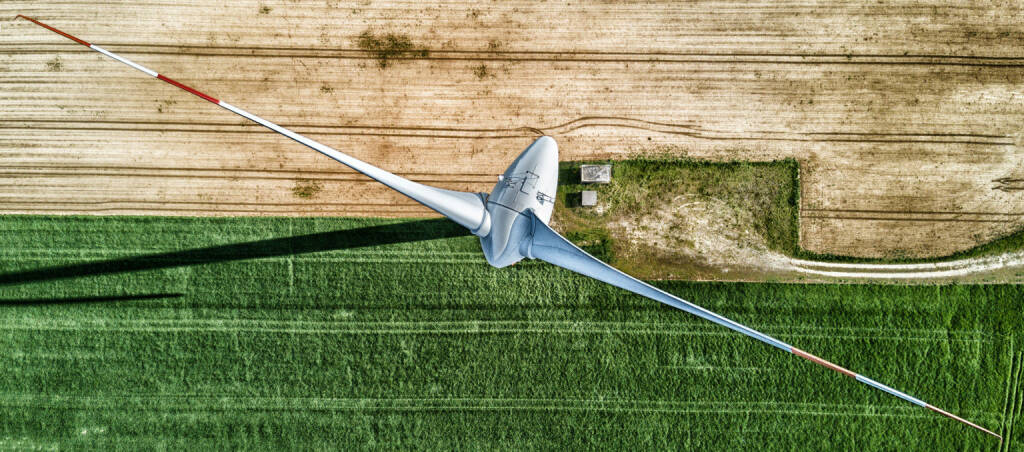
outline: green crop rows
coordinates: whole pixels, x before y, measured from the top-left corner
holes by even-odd
[[[540,263],[526,262],[501,270],[486,266],[476,240],[445,221],[256,218],[231,219],[5,216],[0,225],[0,449],[35,450],[76,448],[209,449],[229,447],[294,448],[589,448],[815,450],[1012,450],[1021,442],[1022,290],[1021,286],[923,286],[658,283],[667,290],[1008,435],[1003,443],[760,343],[644,299]]]

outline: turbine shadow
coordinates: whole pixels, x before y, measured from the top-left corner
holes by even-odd
[[[154,294],[141,294],[129,295],[107,296],[86,296],[74,297],[52,298],[9,299],[0,299],[0,306],[19,306],[40,305],[59,304],[80,303],[111,302],[137,300],[145,300],[169,298],[179,298],[185,295],[178,293],[156,293]]]
[[[468,230],[446,219],[431,219],[310,234],[242,243],[152,254],[123,258],[14,272],[0,275],[0,285],[55,280],[96,275],[177,267],[220,262],[272,257],[400,243],[471,235]]]

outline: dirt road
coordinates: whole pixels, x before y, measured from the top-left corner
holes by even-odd
[[[802,245],[811,251],[861,256],[924,256],[948,254],[1018,229],[1024,222],[1024,66],[1022,5],[1012,2],[894,2],[862,4],[839,2],[673,2],[575,3],[514,1],[482,4],[390,1],[370,4],[328,0],[314,5],[289,2],[145,2],[127,5],[76,3],[3,2],[0,12],[0,212],[175,215],[317,215],[428,216],[430,212],[311,151],[174,88],[158,82],[14,16],[30,15],[353,155],[413,179],[453,189],[489,191],[498,173],[540,132],[558,139],[564,159],[604,158],[665,151],[699,158],[757,160],[795,157],[802,163]],[[359,36],[403,45],[382,49]]]

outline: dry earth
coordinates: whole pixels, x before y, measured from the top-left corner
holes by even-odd
[[[643,260],[655,256],[665,261],[641,273],[646,279],[721,279],[759,280],[782,277],[792,269],[787,257],[770,249],[761,235],[755,231],[753,216],[749,211],[732,207],[720,200],[697,195],[681,195],[656,211],[638,218],[627,217],[608,225],[611,236],[619,240],[626,239],[631,254],[626,260]]]
[[[30,15],[353,155],[413,179],[454,189],[488,191],[498,173],[540,132],[559,139],[563,159],[617,158],[671,144],[698,158],[760,160],[795,157],[802,163],[802,246],[814,252],[863,256],[932,256],[962,250],[1019,228],[1024,222],[1024,84],[1024,6],[1019,2],[743,2],[464,2],[396,1],[351,3],[329,0],[317,3],[184,1],[97,5],[91,2],[2,2],[0,12],[0,212],[177,215],[327,215],[430,216],[427,210],[323,157],[174,88],[158,82],[14,16]],[[406,38],[414,50],[381,64],[379,52],[359,48],[361,33]]]
[[[850,282],[881,281],[905,283],[997,283],[1001,282],[1024,283],[1024,250],[1000,255],[946,260],[932,263],[890,264],[825,262],[791,258],[771,249],[756,231],[751,213],[715,199],[696,195],[682,195],[656,211],[638,218],[626,218],[609,224],[609,231],[614,238],[627,241],[628,256],[620,256],[630,265],[637,261],[653,259],[657,264],[629,271],[649,279],[666,279],[810,282]]]

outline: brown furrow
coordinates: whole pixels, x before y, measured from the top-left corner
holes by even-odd
[[[471,51],[454,52],[427,49],[427,56],[389,55],[388,60],[530,62],[632,63],[702,64],[761,64],[784,65],[913,65],[1012,68],[1024,67],[1024,58],[1003,57],[933,56],[912,56],[826,55],[721,53],[674,53],[637,52],[615,53],[583,52],[506,52]],[[367,50],[341,49],[328,51],[302,48],[251,48],[247,51],[232,51],[234,47],[167,46],[178,51],[143,50],[137,45],[125,45],[123,50],[114,50],[127,55],[164,55],[275,58],[344,59],[373,60],[380,58]],[[42,52],[35,49],[9,49],[8,54],[34,54]],[[60,50],[67,53],[86,53],[88,49]],[[104,47],[116,47],[120,44],[104,44]],[[213,51],[217,49],[228,49],[225,51]]]
[[[1024,56],[1016,57],[1006,57],[974,55],[914,54],[904,53],[882,54],[813,53],[768,52],[678,52],[650,51],[636,52],[585,50],[557,51],[521,50],[512,51],[490,50],[460,50],[456,49],[434,50],[427,48],[427,52],[440,53],[464,53],[501,55],[505,54],[580,55],[646,55],[669,56],[693,56],[754,57],[758,56],[804,58],[887,58],[900,59],[915,58],[948,59],[990,60],[994,61],[1024,60]],[[278,51],[316,51],[322,49],[306,47],[280,46],[251,46],[241,47],[235,46],[166,44],[108,43],[103,44],[105,48],[121,47],[132,48],[148,47],[159,48],[186,49],[240,49]],[[23,42],[21,43],[8,43],[9,46],[44,46],[69,47],[64,43],[51,43]],[[367,50],[338,48],[332,51],[372,53]]]
[[[756,136],[744,137],[729,137],[691,132],[658,130],[636,125],[616,124],[590,124],[578,125],[551,135],[562,135],[582,128],[604,126],[629,128],[673,135],[679,135],[708,140],[735,141],[764,141],[809,142],[860,143],[917,144],[954,144],[992,146],[1015,146],[1015,142],[993,141],[929,140],[893,140],[871,139],[783,138],[760,137]],[[228,133],[237,134],[268,133],[260,129],[244,130],[212,130],[190,129],[148,128],[105,128],[83,127],[79,128],[59,127],[22,127],[0,126],[0,129],[39,130],[113,131],[121,131],[199,133]],[[471,136],[405,133],[333,132],[319,131],[313,135],[340,136],[361,136],[450,139],[499,139],[534,138],[536,134],[506,135],[485,135]]]
[[[704,136],[729,133],[759,135],[781,135],[786,134],[816,136],[861,136],[865,137],[880,136],[907,137],[984,138],[1006,139],[1011,137],[1007,135],[918,132],[798,132],[772,131],[726,132],[695,126],[692,122],[684,123],[670,123],[618,116],[583,116],[557,125],[543,127],[525,126],[510,128],[461,128],[410,126],[350,125],[282,124],[292,129],[339,129],[356,130],[361,129],[407,131],[426,131],[460,133],[491,133],[496,134],[526,131],[556,131],[560,133],[567,133],[587,126],[642,127],[637,124],[678,129],[671,132],[650,128],[644,129],[666,133],[696,134],[693,136]],[[89,126],[98,124],[182,126],[239,127],[256,130],[262,130],[261,126],[254,124],[242,124],[235,122],[201,122],[123,121],[105,120],[88,122]],[[28,123],[59,124],[66,125],[75,121],[38,119],[28,119],[9,122]],[[14,126],[0,126],[0,128],[27,128]],[[935,142],[931,140],[915,140],[914,142]],[[595,121],[612,121],[608,123],[592,123]],[[132,130],[152,130],[145,127]],[[997,142],[1001,144],[1012,144],[1012,142]],[[868,141],[866,138],[852,141]],[[88,130],[93,127],[81,127]],[[333,133],[331,132],[313,132],[317,133]],[[31,127],[45,129],[45,127]]]
[[[460,50],[456,49],[432,50],[428,48],[429,52],[440,53],[508,54],[533,54],[556,55],[570,54],[583,55],[647,55],[670,56],[732,56],[751,57],[756,56],[806,58],[820,57],[825,58],[892,58],[896,59],[917,58],[991,60],[995,61],[1016,60],[1024,60],[1024,56],[1018,57],[1009,57],[966,55],[923,54],[905,54],[901,53],[885,54],[808,53],[764,52],[668,52],[654,51],[636,52],[584,50],[560,51],[519,50],[513,51],[489,50]],[[119,47],[134,48],[147,47],[184,49],[188,48],[199,49],[242,49],[276,51],[315,51],[321,49],[306,47],[274,46],[251,46],[241,47],[235,46],[168,44],[105,43],[103,47]],[[9,43],[10,46],[44,46],[69,47],[63,43],[49,43],[23,42],[21,43]],[[337,48],[335,51],[371,53],[365,50]]]

